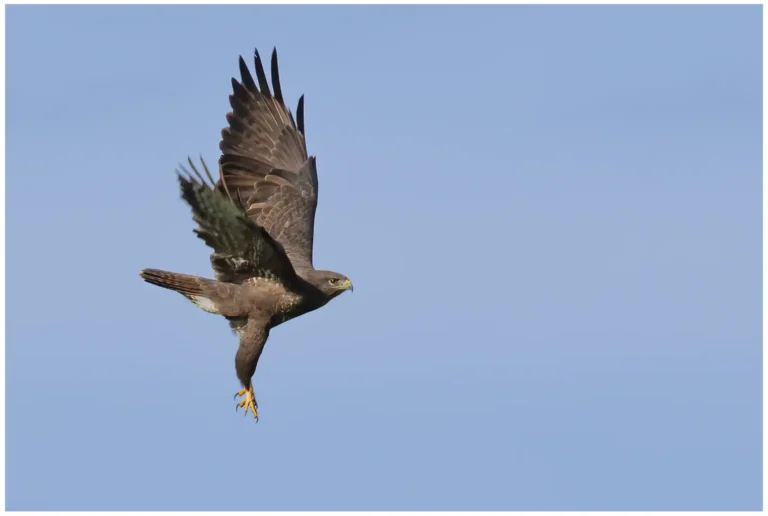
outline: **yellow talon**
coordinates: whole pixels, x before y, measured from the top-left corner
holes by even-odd
[[[245,397],[241,402],[237,404],[236,409],[240,407],[244,407],[244,415],[247,415],[249,409],[253,412],[254,418],[258,420],[258,412],[257,410],[258,406],[255,397],[252,384],[246,389],[245,388],[237,392],[236,397],[245,395]]]

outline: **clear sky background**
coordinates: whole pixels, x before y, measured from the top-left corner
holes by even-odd
[[[114,7],[7,7],[7,509],[374,509],[759,509],[761,505],[761,7]],[[284,94],[292,104],[305,92],[308,147],[318,158],[320,190],[314,264],[348,274],[357,290],[273,331],[254,379],[262,417],[258,425],[234,411],[236,340],[223,319],[206,314],[178,295],[143,283],[137,272],[152,267],[210,276],[207,247],[194,236],[189,208],[180,200],[173,170],[189,153],[215,162],[238,56],[278,46]]]

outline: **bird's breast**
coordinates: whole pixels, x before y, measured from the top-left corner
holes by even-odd
[[[303,297],[297,294],[288,292],[282,295],[277,303],[276,316],[274,319],[274,325],[280,324],[307,312],[306,303]]]

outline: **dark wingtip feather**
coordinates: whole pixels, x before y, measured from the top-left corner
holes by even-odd
[[[191,159],[192,158],[188,156],[188,163],[195,175],[201,185],[206,185],[206,183],[202,176],[197,169],[197,168]],[[202,156],[201,159],[202,161]]]
[[[177,179],[178,179],[181,191],[181,195],[183,199],[189,201],[189,199],[193,197],[192,195],[194,187],[194,182],[190,174],[183,165],[180,165],[181,172],[177,170]]]
[[[179,163],[179,164],[176,170],[177,176],[180,183],[186,182],[190,182],[191,178],[191,174],[183,164]]]
[[[261,59],[257,49],[254,49],[254,59],[257,77],[261,94],[267,97],[271,97],[271,94],[269,86]]]
[[[202,153],[200,156],[200,160],[202,164],[207,177],[209,179],[211,188],[215,188],[216,181],[213,178],[211,173],[210,172],[208,167],[203,158]]]
[[[250,72],[244,60],[241,55],[239,58],[239,65],[241,80],[244,86],[249,90],[253,92],[258,91],[256,85]],[[233,77],[233,81],[235,80]]]
[[[304,95],[302,94],[298,102],[297,111],[298,129],[301,134],[305,136],[304,121]]]
[[[276,48],[273,48],[273,52],[271,58],[271,74],[272,82],[274,93],[274,97],[282,104],[284,104],[281,88],[279,76],[278,58]]]

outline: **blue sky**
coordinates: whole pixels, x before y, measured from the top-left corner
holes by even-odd
[[[328,7],[12,6],[7,8],[7,380],[6,504],[11,510],[483,509],[759,509],[761,505],[761,7]],[[283,91],[292,104],[305,92],[308,150],[318,156],[320,191],[314,264],[350,276],[356,291],[273,331],[254,379],[262,418],[257,425],[234,412],[236,340],[225,321],[200,311],[179,296],[143,283],[137,273],[147,266],[209,276],[208,249],[193,234],[189,208],[180,201],[173,168],[190,153],[215,162],[238,55],[279,50]]]

